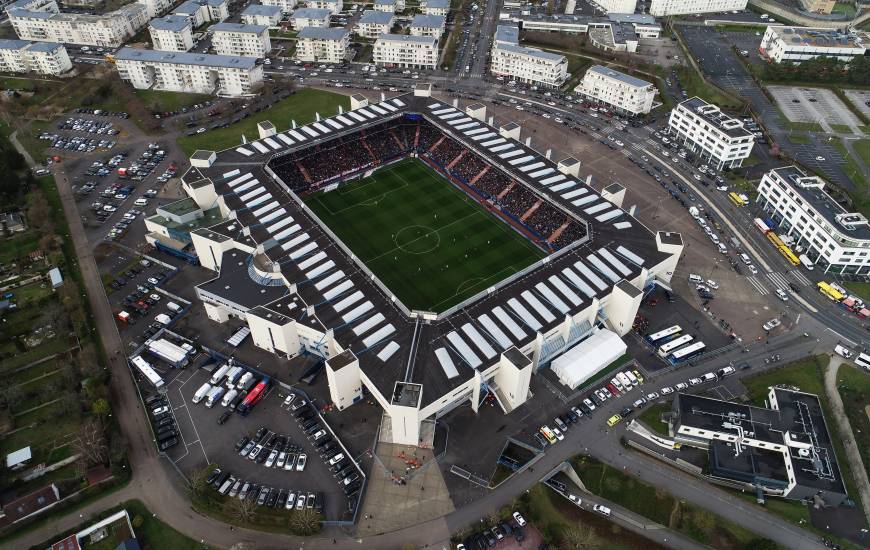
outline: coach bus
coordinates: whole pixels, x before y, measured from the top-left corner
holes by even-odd
[[[749,203],[735,192],[731,192],[728,196],[732,203],[739,207],[744,207]]]
[[[165,385],[162,377],[157,373],[147,361],[138,355],[133,357],[131,361],[132,363],[140,373],[143,376],[156,388],[160,388]]]
[[[678,324],[671,327],[647,336],[646,339],[650,344],[658,346],[678,336],[682,332],[682,328]]]
[[[819,291],[833,301],[838,302],[842,301],[845,296],[840,292],[829,284],[825,282],[820,282],[816,284],[819,290]]]
[[[664,358],[674,351],[695,339],[691,334],[685,334],[662,345],[658,351],[659,356]]]
[[[675,363],[687,360],[701,353],[706,347],[702,341],[699,341],[674,351],[670,356],[671,361]]]

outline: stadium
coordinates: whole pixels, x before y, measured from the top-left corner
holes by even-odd
[[[658,284],[667,287],[683,249],[680,234],[650,231],[621,208],[625,189],[614,183],[599,191],[580,177],[581,161],[569,157],[555,163],[519,140],[521,128],[512,122],[496,128],[485,122],[485,107],[475,103],[464,110],[432,98],[429,87],[371,104],[362,96],[352,96],[351,110],[279,133],[265,124],[258,140],[223,151],[196,151],[181,184],[203,210],[218,207],[225,221],[190,233],[200,264],[218,274],[195,289],[211,320],[222,323],[241,318],[249,328],[255,345],[290,361],[311,355],[324,359],[331,400],[340,411],[370,395],[384,410],[380,439],[408,445],[431,445],[435,419],[466,403],[475,411],[490,394],[506,414],[528,401],[531,377],[580,342],[605,329],[621,336],[629,332],[644,294]],[[579,356],[566,367],[592,375],[596,366]]]

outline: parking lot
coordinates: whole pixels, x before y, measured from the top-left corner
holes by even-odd
[[[843,89],[842,91],[855,107],[860,110],[863,115],[870,117],[870,91],[866,90],[855,90]]]
[[[199,388],[210,380],[212,372],[192,367],[174,372],[174,377],[168,382],[166,396],[177,424],[179,444],[167,450],[168,457],[180,469],[188,474],[211,463],[241,480],[290,492],[323,493],[325,518],[334,520],[344,518],[348,512],[348,499],[342,489],[342,480],[356,472],[357,481],[350,483],[359,485],[359,471],[354,469],[347,450],[334,439],[322,420],[317,421],[318,431],[305,434],[293,415],[303,412],[311,419],[318,420],[318,415],[310,406],[304,405],[304,396],[297,394],[290,406],[296,405],[298,409],[294,411],[283,405],[288,392],[273,384],[267,394],[247,416],[230,413],[221,400],[208,408],[205,399],[193,404],[193,398]],[[253,440],[262,442],[266,448],[255,461],[239,454]],[[327,456],[339,457],[337,463],[341,478],[336,478],[326,460],[319,455],[325,449],[329,449]],[[328,442],[318,449],[312,438],[321,428],[326,432],[316,443]],[[256,435],[261,428],[265,428],[263,437],[257,440]],[[225,413],[229,413],[222,425],[217,422]],[[242,446],[237,445],[244,438],[249,438]],[[276,436],[272,442],[271,452],[267,444]],[[289,457],[292,468],[286,466]],[[282,435],[286,440],[277,441]],[[359,493],[353,497],[354,503]]]
[[[857,118],[831,90],[816,88],[805,88],[789,86],[768,86],[767,89],[774,98],[778,106],[789,120],[793,122],[818,123],[827,131],[831,130],[830,125],[847,125],[857,132],[857,128],[861,123]]]

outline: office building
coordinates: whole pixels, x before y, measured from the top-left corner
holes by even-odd
[[[518,37],[518,30],[512,26],[498,25],[490,58],[490,72],[495,75],[526,83],[551,87],[559,87],[567,77],[567,61],[564,56],[534,48],[520,46],[516,41]]]
[[[163,52],[125,47],[116,54],[116,66],[122,79],[128,81],[137,89],[151,89],[180,92],[235,96],[250,95],[263,80],[263,68],[254,57],[241,57],[181,52]]]
[[[777,234],[791,236],[795,239],[794,251],[805,254],[819,269],[828,272],[865,275],[870,274],[870,226],[866,217],[860,213],[847,210],[826,191],[826,181],[819,176],[808,175],[795,165],[771,170],[764,175],[758,186],[758,202],[774,223]]]
[[[435,69],[438,61],[438,52],[437,41],[434,37],[402,35],[398,34],[382,34],[377,39],[374,45],[373,60],[376,65],[403,68],[412,68]]]
[[[769,387],[765,407],[750,406],[696,395],[678,393],[673,402],[669,430],[677,444],[707,451],[705,473],[714,480],[721,480],[730,486],[738,484],[747,492],[760,491],[771,496],[835,507],[843,503],[848,497],[832,440],[836,435],[829,432],[823,410],[818,396],[793,389]]]
[[[72,64],[65,47],[61,44],[49,42],[33,42],[18,40],[0,39],[0,71],[15,73],[33,73],[49,75],[60,75],[72,69]]]
[[[722,112],[717,105],[707,103],[696,96],[680,103],[670,113],[668,132],[687,149],[700,156],[700,158],[718,170],[739,167],[744,159],[750,155],[754,142],[754,135],[746,129],[741,121]]]
[[[651,0],[649,8],[649,14],[653,16],[660,17],[675,15],[713,13],[720,13],[734,11],[742,11],[746,9],[747,0]]]
[[[313,27],[309,26],[302,29],[297,36],[297,46],[295,54],[296,59],[308,62],[340,63],[346,60],[348,46],[350,42],[350,32],[341,27],[329,28]]]
[[[252,4],[245,9],[241,15],[241,20],[243,24],[258,25],[263,25],[272,28],[277,28],[282,18],[282,8],[274,5],[268,5]]]
[[[395,15],[391,12],[385,12],[370,10],[365,10],[359,20],[356,26],[356,33],[360,36],[371,39],[375,39],[381,34],[389,33],[395,21]]]
[[[621,114],[636,115],[650,113],[656,92],[656,88],[652,83],[600,65],[594,65],[587,70],[582,81],[574,90],[594,102],[602,103],[614,109]]]
[[[153,50],[166,51],[185,52],[193,48],[192,28],[192,24],[189,18],[185,16],[175,15],[169,15],[164,17],[151,20],[149,27]]]
[[[761,55],[771,61],[779,63],[785,61],[796,63],[822,56],[833,58],[848,62],[855,57],[864,55],[870,42],[870,34],[863,32],[855,32],[845,33],[839,30],[803,27],[783,26],[768,26],[762,38],[759,48]]]
[[[271,49],[271,44],[267,26],[261,25],[254,25],[234,23],[219,23],[209,27],[212,34],[212,45],[216,54],[228,56],[255,57],[263,58]]]
[[[324,28],[329,27],[330,19],[332,13],[329,9],[307,8],[304,8],[295,10],[290,18],[291,24],[294,29],[299,30],[307,27]]]

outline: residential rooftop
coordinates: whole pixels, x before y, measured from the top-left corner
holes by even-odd
[[[116,60],[140,61],[162,63],[190,65],[225,68],[252,69],[256,64],[258,58],[250,57],[206,54],[187,52],[167,52],[151,50],[136,49],[124,46],[115,56]]]

